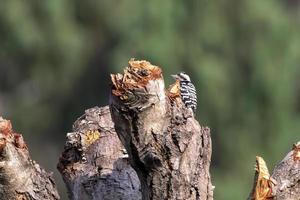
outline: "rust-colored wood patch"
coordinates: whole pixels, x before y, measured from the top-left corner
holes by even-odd
[[[255,186],[254,191],[252,195],[252,199],[255,200],[269,200],[273,199],[272,191],[271,186],[273,184],[277,184],[274,182],[276,181],[271,178],[266,164],[263,158],[258,156],[256,156],[256,164],[255,168],[256,172],[255,177]]]
[[[121,100],[125,100],[129,97],[126,94],[126,92],[134,89],[143,88],[147,85],[150,80],[155,80],[161,78],[162,78],[162,70],[157,66],[153,65],[149,62],[144,60],[138,61],[131,59],[128,66],[124,69],[124,74],[111,74],[111,80],[113,85],[112,94],[119,97]]]
[[[299,142],[293,145],[293,157],[294,161],[299,161],[300,159],[300,142]]]

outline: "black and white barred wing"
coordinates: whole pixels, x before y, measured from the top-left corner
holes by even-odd
[[[181,96],[183,102],[187,108],[191,108],[194,112],[194,113],[196,112],[197,104],[197,98],[196,89],[194,85],[191,82],[187,81],[182,81],[181,84],[180,88]]]

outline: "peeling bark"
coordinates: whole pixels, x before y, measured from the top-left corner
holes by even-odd
[[[140,183],[136,174],[129,164],[127,158],[128,157],[114,129],[114,125],[111,119],[109,108],[105,107],[100,108],[97,107],[86,110],[85,114],[76,121],[73,126],[73,132],[67,134],[67,139],[66,144],[58,165],[58,168],[62,175],[65,183],[67,186],[70,199],[75,200],[137,200],[141,199],[140,187]]]
[[[191,110],[185,108],[181,101],[170,101],[166,94],[163,80],[160,68],[145,61],[135,61],[131,60],[123,75],[120,74],[112,75],[113,86],[112,90],[110,107],[116,131],[129,154],[129,159],[131,164],[136,171],[141,182],[143,200],[181,199],[184,200],[190,200],[194,199],[203,200],[213,199],[213,189],[210,178],[209,169],[211,158],[211,141],[209,128],[205,127],[201,127],[195,119]]]
[[[12,130],[12,126],[9,120],[6,120],[0,117],[0,200],[35,200],[40,199],[51,200],[55,200],[60,199],[56,189],[55,184],[52,178],[52,174],[48,173],[35,162],[36,161],[31,160],[27,147],[21,135],[16,133]]]

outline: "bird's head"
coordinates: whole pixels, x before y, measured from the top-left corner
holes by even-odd
[[[175,79],[181,81],[191,81],[189,76],[184,72],[181,72],[175,75],[170,75]]]

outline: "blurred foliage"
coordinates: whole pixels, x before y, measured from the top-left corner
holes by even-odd
[[[299,1],[293,0],[278,1],[245,0],[215,1],[202,0],[182,1],[152,1],[124,0],[96,1],[62,0],[38,1],[2,0],[0,8],[0,113],[12,120],[16,130],[24,134],[34,158],[48,169],[54,171],[62,193],[66,190],[55,168],[59,154],[63,147],[65,134],[71,130],[72,122],[88,108],[107,104],[109,79],[109,73],[121,71],[131,57],[147,60],[163,68],[166,81],[170,84],[169,74],[183,70],[190,74],[198,90],[200,102],[197,115],[202,124],[211,127],[213,143],[213,158],[212,177],[215,188],[215,199],[245,199],[250,191],[254,173],[255,154],[263,156],[271,168],[282,158],[294,142],[299,141],[300,83],[300,14]]]

